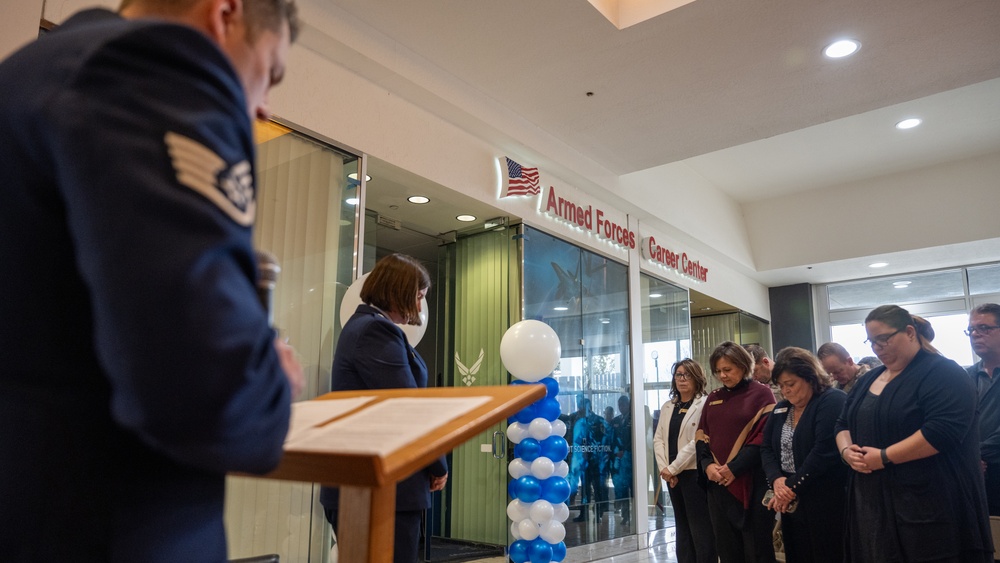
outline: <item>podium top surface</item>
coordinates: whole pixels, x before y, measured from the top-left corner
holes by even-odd
[[[296,403],[282,461],[275,470],[262,477],[268,478],[321,483],[327,485],[377,487],[394,483],[406,477],[497,423],[545,396],[545,387],[541,385],[511,385],[506,386],[452,387],[347,391],[327,393],[310,401]]]

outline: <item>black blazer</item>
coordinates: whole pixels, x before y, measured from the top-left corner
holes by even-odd
[[[428,376],[426,365],[414,348],[410,346],[403,331],[373,307],[361,304],[345,325],[338,341],[333,364],[331,386],[333,391],[400,388],[422,388],[427,386]],[[430,508],[429,475],[440,476],[448,473],[446,459],[442,457],[423,470],[398,483],[396,495],[396,509],[406,511]],[[337,510],[339,495],[336,488],[323,487],[320,494],[321,505]]]
[[[831,388],[816,396],[808,403],[797,425],[792,441],[795,472],[786,478],[786,485],[799,496],[809,496],[814,490],[820,494],[830,493],[829,488],[834,487],[843,493],[848,467],[841,462],[836,445],[834,428],[847,397],[843,391]],[[772,487],[776,479],[785,476],[781,469],[781,430],[789,415],[789,401],[783,400],[777,404],[765,426],[763,442],[760,449],[762,464],[769,483]]]

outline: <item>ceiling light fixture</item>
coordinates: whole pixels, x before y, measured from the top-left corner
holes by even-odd
[[[914,128],[918,126],[922,123],[922,120],[918,118],[908,118],[903,120],[896,123],[895,127],[901,130],[905,130]]]
[[[825,48],[823,52],[826,57],[835,59],[849,56],[857,52],[861,46],[860,42],[852,39],[842,39],[832,43]]]
[[[414,204],[425,204],[429,202],[429,198],[424,196],[417,195],[413,196],[407,197],[407,201]]]
[[[663,296],[661,293],[652,293],[648,295],[651,298],[659,298]]]
[[[473,215],[472,215],[465,214],[456,216],[456,220],[463,222],[471,222],[476,220],[476,217]]]
[[[358,179],[358,173],[354,172],[348,174],[348,178],[352,180],[357,181]],[[371,176],[366,174],[365,177],[365,181],[369,183],[372,179],[372,177]]]
[[[345,203],[352,206],[356,206],[359,202],[358,198],[353,197],[351,198],[346,198]]]
[[[555,311],[567,311],[568,309],[568,307],[564,306],[557,306],[552,308]]]
[[[885,267],[889,265],[887,262],[875,262],[870,264],[869,265],[870,268],[881,268]]]

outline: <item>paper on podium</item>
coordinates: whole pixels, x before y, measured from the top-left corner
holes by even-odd
[[[339,417],[373,400],[375,397],[357,397],[351,398],[316,401],[304,401],[293,403],[288,433],[285,440],[286,444],[295,440],[304,432],[308,432],[315,427]]]
[[[385,456],[434,430],[490,401],[487,395],[455,398],[446,397],[396,398],[387,399],[330,423],[323,423],[372,400],[368,397],[307,402],[310,407],[293,410],[292,429],[285,443],[285,450],[369,454]],[[324,414],[323,403],[345,403],[341,405],[333,406],[326,413],[337,412],[331,415]],[[355,401],[354,405],[344,409],[346,401]]]

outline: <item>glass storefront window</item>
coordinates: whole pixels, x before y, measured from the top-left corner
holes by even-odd
[[[329,377],[335,341],[340,332],[339,305],[353,278],[355,208],[349,200],[357,197],[358,184],[347,176],[358,171],[360,158],[314,140],[275,122],[256,122],[255,131],[258,152],[256,170],[259,208],[254,231],[254,247],[274,253],[282,269],[274,293],[274,322],[281,335],[294,343],[307,383],[300,399],[307,399],[329,391]],[[225,520],[230,557],[238,558],[278,552],[283,562],[324,561],[328,554],[330,531],[318,503],[314,503],[314,484],[236,477],[227,477]]]
[[[833,311],[846,309],[865,308],[871,309],[880,305],[891,303],[902,305],[946,298],[964,296],[965,292],[962,273],[960,269],[901,275],[828,285],[829,309]]]
[[[566,424],[570,452],[566,461],[570,466],[569,480],[573,491],[569,501],[570,513],[565,541],[568,547],[632,535],[633,494],[631,393],[629,387],[629,343],[627,267],[532,228],[525,227],[523,241],[524,277],[523,290],[524,318],[540,320],[550,325],[561,338],[562,358],[554,374],[560,385],[561,418]]]
[[[979,295],[993,293],[1000,293],[1000,264],[993,264],[984,266],[972,267],[967,269],[968,275],[969,293],[972,295]]]
[[[650,544],[669,542],[666,531],[674,525],[673,512],[664,483],[659,477],[660,469],[656,463],[653,447],[653,435],[659,423],[663,405],[668,402],[672,379],[671,368],[679,360],[691,357],[691,339],[687,290],[649,276],[644,274],[640,275],[642,340],[645,370],[643,374],[643,391],[647,423],[645,440],[646,456],[646,478],[644,490],[650,532],[658,535],[650,539]]]

